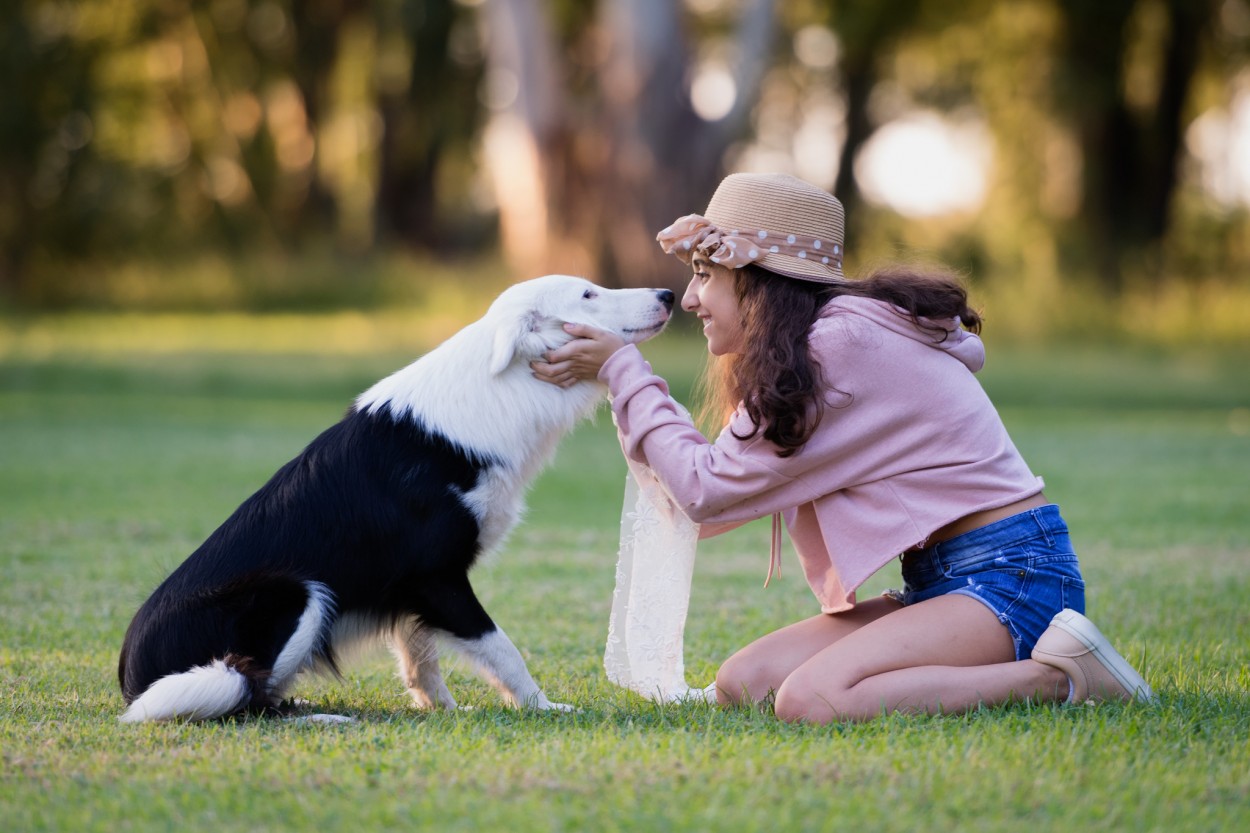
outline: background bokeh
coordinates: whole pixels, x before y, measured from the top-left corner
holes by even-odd
[[[1227,831],[1245,828],[1250,788],[1250,238],[1250,0],[0,0],[0,828],[16,831],[652,831],[867,829],[885,831]],[[757,711],[654,706],[607,682],[601,661],[612,595],[625,463],[605,413],[574,430],[529,495],[530,510],[505,550],[472,574],[477,591],[551,696],[579,711],[549,717],[511,711],[463,665],[444,665],[464,711],[430,716],[413,710],[385,653],[363,657],[339,680],[303,679],[295,695],[360,722],[342,728],[263,719],[135,727],[118,724],[117,649],[138,604],[238,506],[369,386],[478,316],[508,282],[558,269],[612,284],[684,284],[681,263],[661,257],[653,235],[678,215],[703,210],[720,176],[735,170],[787,170],[835,191],[850,208],[849,270],[894,258],[943,260],[968,277],[991,350],[981,380],[1020,450],[1070,523],[1088,583],[1088,613],[1161,696],[1155,707],[1003,707],[938,718],[896,715],[865,725],[794,726]],[[747,640],[817,611],[793,558],[764,592],[771,528],[757,522],[701,546],[684,645],[688,680],[702,685]],[[707,353],[703,337],[681,317],[643,351],[686,403]],[[865,584],[865,596],[901,584],[895,562]]]
[[[1245,342],[1250,308],[1250,2],[1243,0],[347,0],[17,0],[0,5],[0,303],[18,313],[67,308],[154,310],[270,310],[427,304],[440,283],[492,284],[551,271],[576,272],[608,284],[679,285],[680,267],[660,256],[653,234],[679,214],[702,210],[721,175],[736,170],[787,170],[834,191],[849,207],[848,266],[901,257],[940,260],[965,273],[1003,328],[1022,336],[1078,333],[1168,341]]]

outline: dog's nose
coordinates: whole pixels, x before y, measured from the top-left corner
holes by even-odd
[[[673,291],[666,289],[657,290],[657,298],[665,306],[667,310],[671,312],[675,301],[675,295]]]

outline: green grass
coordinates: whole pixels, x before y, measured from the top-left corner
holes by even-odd
[[[0,334],[0,822],[4,830],[692,830],[1234,830],[1250,823],[1250,365],[1233,352],[994,349],[984,377],[1019,445],[1069,519],[1089,583],[1089,613],[1154,684],[1160,701],[1151,707],[1011,707],[940,718],[891,716],[866,725],[790,726],[760,712],[652,705],[606,683],[600,667],[612,587],[623,468],[606,413],[571,436],[531,494],[531,512],[500,557],[474,573],[479,592],[553,698],[579,705],[577,714],[545,715],[505,711],[483,684],[453,664],[449,685],[470,711],[430,715],[412,711],[384,653],[367,657],[340,681],[308,679],[295,692],[324,708],[362,718],[353,725],[326,727],[252,718],[197,725],[121,726],[114,665],[123,630],[145,594],[281,463],[339,415],[352,396],[421,347],[396,321],[334,316],[178,319],[195,331],[175,338],[169,318],[102,317],[40,320]],[[752,637],[813,612],[814,603],[791,559],[780,582],[763,591],[768,529],[760,523],[710,543],[700,555],[686,637],[690,681],[708,682],[720,660]],[[674,336],[648,347],[658,368],[686,390],[700,346]],[[899,582],[889,566],[867,586],[870,593]],[[357,332],[361,335],[318,344],[322,333]]]

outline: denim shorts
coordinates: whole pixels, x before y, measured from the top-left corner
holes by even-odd
[[[1085,587],[1067,527],[1054,504],[1036,508],[919,550],[909,551],[902,556],[903,604],[909,605],[947,594],[964,594],[986,604],[1009,630],[1014,641],[1017,659],[1026,659],[1055,614],[1067,607],[1084,613]]]

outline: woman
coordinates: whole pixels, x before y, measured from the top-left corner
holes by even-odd
[[[844,216],[841,203],[821,189],[787,175],[736,174],[724,179],[703,215],[687,215],[659,234],[660,244],[694,270],[681,305],[701,319],[709,350],[720,370],[712,402],[734,410],[714,443],[699,434],[635,347],[591,327],[568,325],[576,339],[533,366],[537,376],[556,385],[596,377],[608,384],[623,449],[631,458],[649,466],[674,503],[709,535],[773,513],[782,515],[822,612],[758,639],[726,660],[716,677],[718,701],[727,705],[773,701],[777,716],[789,721],[867,720],[889,711],[949,713],[1014,701],[1152,698],[1149,687],[1083,615],[1084,587],[1065,524],[1010,440],[997,413],[973,376],[985,360],[978,323],[960,284],[945,274],[896,267],[851,282],[842,273]],[[855,589],[900,553],[905,590],[856,602]]]

